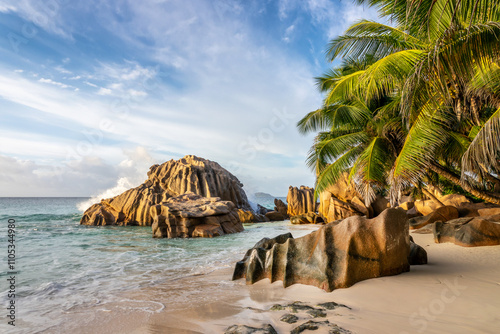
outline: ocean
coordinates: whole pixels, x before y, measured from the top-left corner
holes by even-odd
[[[283,233],[291,232],[295,238],[311,232],[311,227],[290,225],[289,221],[268,223],[246,224],[244,232],[210,239],[152,239],[150,227],[95,227],[78,225],[82,213],[77,206],[89,198],[0,198],[0,250],[3,254],[1,277],[1,304],[5,314],[1,316],[0,332],[24,333],[55,332],[68,321],[78,321],[78,313],[84,315],[86,310],[123,301],[126,296],[139,295],[144,291],[161,286],[163,290],[169,290],[169,283],[178,287],[183,278],[198,275],[206,275],[218,269],[233,267],[236,261],[240,260],[248,248],[264,237],[273,237]],[[7,224],[15,219],[15,272],[15,298],[16,314],[15,327],[9,326],[6,308],[10,303],[7,262],[8,232]],[[197,287],[183,287],[168,295],[164,301],[128,303],[129,307],[154,312],[160,312],[167,304],[171,306],[190,299]],[[258,203],[270,207],[270,203]]]

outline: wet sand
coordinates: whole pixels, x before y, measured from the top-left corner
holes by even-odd
[[[466,248],[450,244],[435,244],[432,235],[412,234],[415,241],[427,250],[429,261],[428,265],[412,266],[410,272],[394,276],[362,281],[347,289],[339,289],[329,293],[314,287],[299,284],[284,289],[281,282],[271,283],[266,279],[248,287],[243,280],[231,281],[232,271],[230,267],[204,275],[190,277],[163,284],[153,289],[147,289],[130,293],[114,305],[110,304],[93,307],[91,312],[86,311],[86,321],[82,322],[82,315],[74,314],[76,322],[59,329],[61,333],[70,330],[75,333],[223,333],[226,328],[234,324],[242,324],[255,327],[270,323],[280,334],[288,332],[313,317],[303,312],[296,313],[300,321],[294,324],[287,324],[278,319],[288,311],[269,311],[273,305],[301,301],[313,306],[317,304],[331,301],[351,307],[326,311],[326,318],[314,319],[318,321],[327,320],[355,333],[498,333],[500,329],[500,246]],[[317,330],[303,333],[323,333],[326,331]]]

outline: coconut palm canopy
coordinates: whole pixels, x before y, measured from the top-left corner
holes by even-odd
[[[328,46],[327,56],[330,61],[343,57],[343,63],[317,79],[319,89],[325,93],[324,105],[319,109],[309,113],[297,124],[301,133],[318,132],[306,163],[317,172],[316,192],[320,193],[339,179],[343,172],[348,171],[350,178],[368,203],[385,188],[390,190],[391,202],[395,203],[403,190],[423,183],[433,183],[435,174],[480,199],[500,204],[500,18],[500,6],[493,1],[477,0],[357,0],[358,3],[377,7],[381,16],[389,17],[391,25],[363,20],[353,25],[342,35],[332,40]]]

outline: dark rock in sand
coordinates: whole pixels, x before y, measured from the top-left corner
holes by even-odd
[[[330,323],[328,320],[322,321],[315,321],[311,320],[293,329],[290,333],[291,334],[298,334],[303,332],[304,331],[308,330],[312,331],[317,330],[321,328],[328,330],[328,333],[333,334],[348,334],[352,333],[351,331],[344,329],[340,327],[335,324]]]
[[[292,314],[284,314],[280,319],[280,321],[285,322],[291,324],[296,323],[298,321],[298,317]]]
[[[85,211],[80,223],[86,225],[135,225],[150,226],[153,222],[150,212],[151,207],[161,203],[172,197],[191,192],[204,197],[219,197],[223,200],[233,202],[237,208],[252,211],[241,182],[232,174],[215,162],[189,155],[179,160],[171,160],[160,165],[153,165],[148,172],[148,179],[142,184],[119,195],[109,199],[104,199],[99,203],[93,205]]]
[[[493,215],[495,216],[483,217],[473,217],[456,219],[446,222],[436,222],[433,229],[435,242],[438,243],[451,242],[461,246],[468,247],[481,246],[500,245],[500,215]]]
[[[231,326],[225,330],[224,334],[277,334],[276,330],[269,324],[267,324],[260,328],[252,327],[244,325],[235,325]]]
[[[408,271],[410,267],[408,257],[410,253],[410,244],[408,224],[405,211],[401,209],[387,209],[378,217],[371,219],[359,216],[355,216],[347,218],[337,225],[328,224],[303,237],[296,239],[279,236],[279,242],[276,240],[266,245],[272,247],[265,249],[257,246],[247,251],[244,259],[236,264],[233,279],[245,278],[248,285],[268,277],[272,282],[279,280],[283,281],[284,288],[297,283],[313,285],[328,291],[348,287],[362,280],[383,276],[393,275]]]
[[[318,307],[323,308],[327,310],[333,310],[337,308],[342,307],[346,308],[351,309],[351,308],[345,305],[336,303],[334,302],[326,302],[317,305]]]
[[[153,237],[164,238],[189,237],[213,237],[233,233],[240,232],[244,230],[233,202],[229,201],[223,201],[216,197],[208,198],[197,195],[193,193],[188,193],[180,196],[170,198],[161,204],[151,207],[151,216],[154,218],[152,227]]]
[[[427,264],[428,262],[427,253],[424,248],[414,242],[412,237],[410,235],[410,252],[408,258],[408,262],[412,265],[420,265]]]
[[[305,312],[314,318],[319,318],[323,317],[323,318],[327,316],[327,314],[323,311],[325,310],[317,309],[313,309]]]

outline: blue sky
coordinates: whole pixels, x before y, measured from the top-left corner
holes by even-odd
[[[63,0],[30,0],[0,1],[0,196],[100,196],[111,195],[145,181],[149,165],[192,154],[216,161],[244,182],[247,193],[262,191],[278,196],[286,195],[289,185],[314,185],[314,178],[304,162],[313,137],[299,135],[294,125],[306,113],[319,107],[322,99],[315,87],[313,78],[329,67],[323,55],[327,42],[360,18],[377,19],[375,10],[354,5],[351,1],[315,0],[214,0],[75,1]]]

